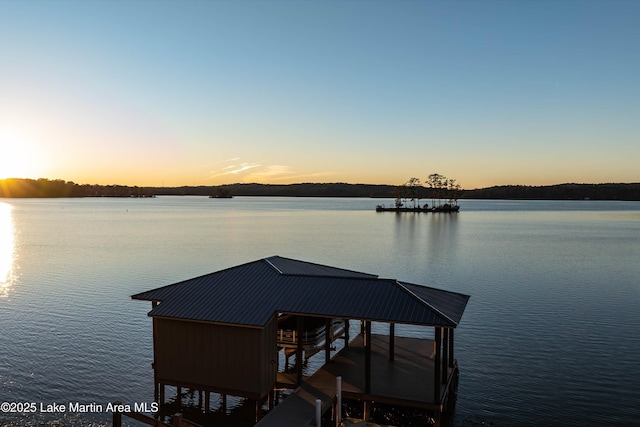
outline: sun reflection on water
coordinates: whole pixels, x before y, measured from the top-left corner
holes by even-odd
[[[13,273],[14,251],[14,229],[11,212],[11,206],[5,203],[0,203],[0,298],[8,298],[11,287]]]

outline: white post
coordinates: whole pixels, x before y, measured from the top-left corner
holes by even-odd
[[[341,421],[342,398],[342,377],[337,375],[336,380],[336,390],[337,398],[336,411],[336,415],[337,425],[340,425]]]
[[[322,401],[320,399],[316,399],[316,426],[319,427],[321,426],[322,405]]]

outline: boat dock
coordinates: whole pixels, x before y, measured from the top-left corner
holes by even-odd
[[[227,395],[242,397],[255,403],[255,425],[302,427],[315,422],[316,400],[320,400],[322,410],[338,414],[336,402],[336,377],[342,377],[342,398],[355,402],[362,402],[363,418],[368,420],[372,414],[372,406],[380,404],[430,411],[437,425],[456,383],[458,368],[454,355],[454,331],[459,323],[469,299],[468,295],[345,269],[274,256],[133,295],[133,299],[150,301],[153,309],[147,314],[152,317],[154,394],[161,407],[165,401],[165,386],[174,386],[179,397],[183,387],[198,392],[200,406],[204,401],[204,413],[209,411],[212,393],[220,394],[225,413]],[[423,338],[395,337],[395,324],[426,327]],[[304,358],[324,350],[324,365],[311,375],[304,375]],[[276,391],[283,388],[295,391],[274,409]],[[372,334],[372,322],[389,327],[388,335]],[[349,336],[350,321],[360,322],[360,333],[352,340]],[[344,338],[344,348],[332,355],[332,341]],[[290,356],[295,356],[295,372],[287,372],[286,365]],[[284,373],[279,366],[280,350],[286,353]],[[270,410],[260,421],[261,407],[266,401]]]

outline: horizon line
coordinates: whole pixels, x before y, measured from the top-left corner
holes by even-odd
[[[324,182],[307,182],[285,183],[267,183],[251,182],[247,183],[239,182],[220,184],[199,184],[191,185],[187,184],[171,186],[159,185],[142,185],[120,184],[113,183],[109,184],[87,183],[80,183],[59,178],[25,178],[10,177],[6,178],[0,178],[0,182],[12,180],[16,180],[37,181],[41,180],[56,181],[61,181],[81,186],[86,185],[111,186],[133,187],[146,188],[170,188],[193,187],[217,187],[239,185],[289,186],[298,185],[328,185],[335,184],[350,185],[379,186],[398,187],[404,184],[377,184],[358,182],[360,183],[351,183],[342,181]],[[636,182],[581,182],[569,182],[539,185],[525,184],[499,184],[483,187],[478,187],[470,189],[461,188],[462,191],[469,191],[485,189],[497,187],[549,187],[565,185],[627,185],[640,184],[640,181]],[[429,187],[421,185],[422,188],[429,189]]]

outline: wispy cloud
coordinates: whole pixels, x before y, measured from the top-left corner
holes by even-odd
[[[285,165],[267,165],[253,172],[244,177],[244,182],[257,182],[261,183],[279,181],[285,179],[293,173],[290,167]]]
[[[248,163],[242,163],[238,165],[233,165],[223,168],[224,173],[223,171],[222,175],[238,174],[247,170],[256,168],[262,166],[261,164],[257,163],[250,164]]]
[[[239,158],[233,158],[226,161],[228,163],[232,163],[221,168],[209,172],[204,178],[212,180],[218,178],[234,176],[234,181],[247,183],[252,182],[260,183],[305,182],[332,175],[332,172],[320,172],[305,174],[301,174],[290,166],[277,164],[265,164],[265,162],[238,162]]]
[[[237,175],[241,174],[245,171],[261,167],[263,164],[255,162],[253,163],[244,162],[242,163],[229,165],[217,170],[212,171],[207,174],[205,178],[212,179],[223,176],[232,175]],[[230,159],[227,161],[236,161],[240,158],[235,158],[234,159]]]

